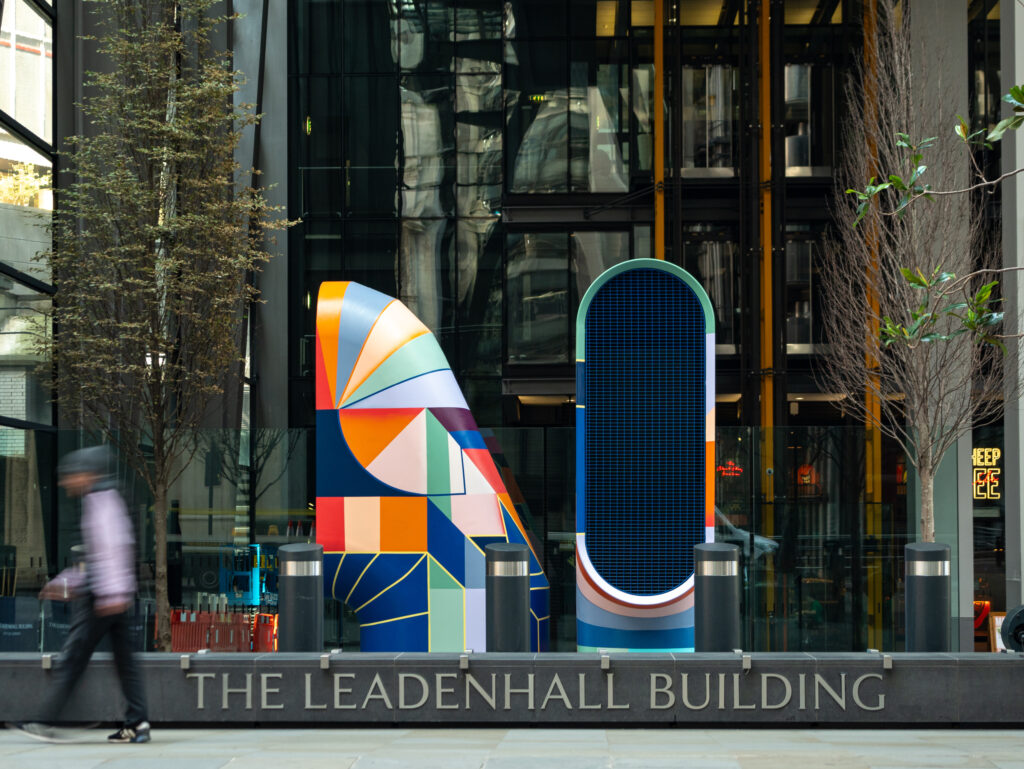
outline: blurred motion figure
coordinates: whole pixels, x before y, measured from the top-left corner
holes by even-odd
[[[110,635],[115,664],[127,707],[122,727],[108,737],[109,742],[142,743],[150,740],[146,698],[141,672],[132,651],[131,611],[136,593],[135,566],[135,542],[125,503],[112,476],[113,456],[105,445],[75,450],[65,456],[58,466],[59,483],[69,496],[82,498],[81,534],[85,550],[85,571],[75,567],[65,570],[43,587],[40,599],[81,601],[68,638],[59,656],[53,684],[37,722],[21,723],[12,726],[28,735],[46,741],[59,741],[59,734],[49,725],[58,720],[64,706],[85,670],[94,650],[105,636]]]

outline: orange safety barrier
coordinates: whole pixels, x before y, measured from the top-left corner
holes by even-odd
[[[230,652],[245,651],[250,651],[251,645],[250,637],[251,631],[248,614],[213,614],[210,626],[208,648],[212,651]]]
[[[252,648],[253,652],[273,652],[277,650],[277,614],[257,613],[253,618]]]
[[[249,615],[241,613],[227,613],[174,611],[171,616],[172,652],[196,652],[202,649],[224,652],[247,652],[252,650],[252,627]]]
[[[206,612],[173,611],[171,617],[172,652],[196,652],[203,648],[208,648],[208,636],[212,615]]]

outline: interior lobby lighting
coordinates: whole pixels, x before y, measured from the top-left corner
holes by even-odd
[[[596,37],[611,37],[615,35],[616,21],[616,16],[618,0],[598,0],[596,12]]]
[[[653,27],[655,23],[654,0],[633,0],[631,4],[631,26],[636,27]]]

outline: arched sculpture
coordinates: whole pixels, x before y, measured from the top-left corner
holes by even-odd
[[[449,365],[433,334],[401,302],[354,282],[328,282],[321,284],[317,306],[316,362],[317,490],[317,541],[324,546],[325,591],[355,610],[360,624],[360,644],[362,651],[485,651],[485,545],[492,542],[522,543],[530,547],[532,637],[535,651],[546,649],[548,631],[548,584],[503,480],[474,421]]]
[[[597,649],[685,651],[693,649],[693,546],[714,539],[714,320],[710,301],[697,281],[680,268],[660,260],[640,259],[617,264],[598,277],[584,296],[577,317],[577,547],[577,640],[580,651]]]

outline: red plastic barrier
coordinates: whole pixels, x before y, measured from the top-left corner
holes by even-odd
[[[248,615],[237,613],[235,614],[212,614],[208,640],[208,647],[211,651],[230,652],[251,651],[251,629]]]
[[[277,614],[257,613],[253,619],[252,648],[254,652],[272,652],[277,650]]]
[[[208,639],[211,617],[209,612],[197,612],[173,611],[171,617],[172,652],[196,652],[203,648],[208,648]]]

